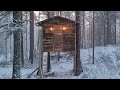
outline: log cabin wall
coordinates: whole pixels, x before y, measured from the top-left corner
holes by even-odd
[[[75,35],[76,37],[75,32],[75,23],[76,25],[75,21],[73,21],[69,19],[63,17],[57,16],[54,17],[49,19],[47,19],[45,20],[40,22],[41,25],[43,29],[43,52],[48,52],[53,51],[60,52],[75,51]]]

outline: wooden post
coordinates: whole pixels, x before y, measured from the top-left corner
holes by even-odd
[[[47,72],[50,72],[51,67],[50,60],[50,52],[48,52],[47,63]]]
[[[74,55],[73,60],[73,72],[75,76],[76,64],[76,50],[73,52],[73,57]],[[76,44],[75,43],[75,47],[76,49]],[[75,40],[76,40],[76,39],[75,38]]]
[[[60,61],[60,52],[58,52],[57,55],[58,61]]]

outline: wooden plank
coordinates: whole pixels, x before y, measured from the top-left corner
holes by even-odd
[[[45,32],[43,38],[43,50],[44,52],[51,51],[65,52],[70,51],[75,51],[75,33],[61,30],[59,29],[62,27],[58,26],[60,27],[56,26],[55,26],[54,30],[55,28],[59,28],[57,31],[57,29],[52,32],[53,33],[49,32],[50,33],[46,32],[48,33]],[[69,29],[69,31],[71,30],[73,29]]]
[[[43,37],[43,51],[53,51],[53,33],[45,33]]]
[[[75,34],[74,33],[72,34],[64,34],[63,43],[63,50],[66,51],[75,51]]]

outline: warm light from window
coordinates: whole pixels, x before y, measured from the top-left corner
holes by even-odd
[[[68,28],[64,27],[61,29],[65,30]]]
[[[53,31],[53,28],[51,26],[50,31]]]

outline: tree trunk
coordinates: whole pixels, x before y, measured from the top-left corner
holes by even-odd
[[[62,11],[59,11],[59,16],[63,15],[62,14]]]
[[[6,62],[7,60],[7,37],[5,40],[5,41],[6,53]],[[7,36],[8,38],[7,34],[7,30],[6,32],[6,38]]]
[[[104,12],[104,46],[106,46],[106,27],[105,29],[106,26],[106,22],[105,24],[106,20],[105,11]]]
[[[43,29],[40,30],[38,26],[38,45],[39,49],[38,47],[39,51],[39,65],[37,75],[42,77],[43,69]],[[40,18],[40,11],[39,13],[39,20]]]
[[[31,19],[30,24],[30,55],[29,59],[31,60],[31,64],[33,64],[33,57],[34,45],[34,11],[30,11],[30,21]]]
[[[28,61],[28,43],[27,45],[28,41],[28,29],[27,28],[28,22],[26,22],[26,51],[25,49],[26,53],[26,58]],[[28,16],[28,12],[26,10],[26,17],[25,17],[27,21],[28,18],[27,14]]]
[[[85,46],[85,11],[83,11],[83,48],[87,48]]]
[[[13,34],[14,34],[14,59],[13,59],[13,73],[12,73],[12,79],[19,79],[20,78],[20,60],[21,60],[21,55],[20,55],[21,50],[20,49],[21,48],[21,42],[20,41],[22,41],[20,40],[20,34],[22,34],[20,33],[20,30],[16,30],[16,31],[15,30]],[[19,24],[16,22],[15,22],[20,20],[20,11],[13,11],[13,18],[15,19],[13,21],[15,24]],[[14,27],[16,27],[16,25]],[[15,21],[15,20],[17,20]]]
[[[104,39],[105,43],[104,45],[106,45],[104,46],[108,45],[108,35],[109,29],[108,31],[109,27],[108,25],[109,25],[108,17],[109,19],[108,15],[108,11],[104,11],[105,21],[105,28],[104,33],[104,37],[105,41]]]
[[[94,10],[93,12],[93,62],[92,62],[94,65],[94,37],[95,39],[94,34]]]
[[[115,13],[115,46],[116,44],[116,18],[117,20],[116,15],[116,10]]]
[[[76,40],[75,45],[76,43],[75,47],[75,51],[76,49],[75,54],[75,61],[74,65],[75,63],[74,68],[74,75],[76,76],[80,75],[83,70],[82,67],[80,57],[80,40],[81,42],[80,37],[81,37],[80,34],[81,36],[80,32],[81,34],[80,29],[80,25],[78,24],[76,24]],[[80,22],[80,15],[79,17],[80,13],[79,11],[76,11],[76,22]]]
[[[12,54],[11,49],[11,36],[13,35],[10,35],[10,60],[12,60],[11,57]]]
[[[40,39],[40,32],[41,34],[40,29],[38,26],[38,35],[37,40],[38,38],[37,43],[37,50],[39,53],[39,49],[40,43],[41,43],[39,39]],[[40,10],[39,12],[39,17],[38,17],[40,21]]]
[[[109,11],[107,11],[107,45],[111,44],[110,43],[110,28],[109,25],[110,27],[109,23],[110,25],[109,18]]]
[[[51,67],[50,60],[50,52],[48,52],[47,56],[48,54],[47,59],[47,72],[50,72]],[[50,13],[51,12],[47,11],[47,18],[50,18]]]
[[[51,11],[50,16],[53,17],[54,17],[54,11]]]
[[[24,58],[23,45],[23,32],[21,32],[21,60],[22,68],[24,65]],[[20,11],[21,16],[20,14],[21,17],[20,18],[22,22],[22,11]]]
[[[43,69],[43,40],[42,42],[43,38],[43,30],[39,30],[39,32],[38,32],[40,36],[39,39],[39,43],[40,41],[39,46],[39,66],[38,70],[37,75],[42,77]]]

